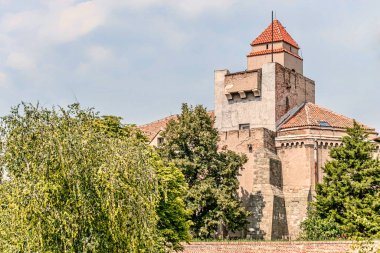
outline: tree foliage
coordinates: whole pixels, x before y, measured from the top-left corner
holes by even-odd
[[[325,175],[321,184],[317,185],[316,197],[315,201],[312,205],[309,218],[305,221],[303,225],[305,236],[311,239],[325,239],[339,236],[348,237],[365,237],[380,236],[380,161],[372,156],[376,146],[367,139],[368,135],[360,125],[354,122],[354,127],[347,129],[348,135],[342,138],[343,146],[331,149],[330,154],[331,160],[326,163],[324,167],[324,171]]]
[[[183,173],[172,163],[164,163],[157,153],[152,148],[152,160],[158,180],[158,187],[160,199],[156,210],[158,217],[158,234],[162,244],[166,250],[173,250],[177,251],[183,249],[181,242],[190,240],[189,228],[190,224],[190,211],[186,209],[184,198],[188,188]],[[95,124],[98,130],[102,131],[111,137],[116,138],[133,135],[134,136],[145,143],[147,140],[145,136],[136,128],[124,125],[121,122],[121,118],[113,116],[104,116],[97,120]]]
[[[159,148],[160,155],[167,161],[173,162],[175,166],[181,169],[189,186],[189,190],[187,194],[187,205],[192,212],[192,224],[191,229],[194,235],[198,237],[212,237],[221,225],[225,231],[234,231],[243,227],[246,223],[248,212],[242,207],[237,195],[239,170],[247,160],[245,156],[237,154],[231,151],[218,152],[217,144],[218,140],[218,132],[213,126],[213,120],[202,106],[196,106],[194,109],[186,104],[183,104],[181,113],[176,120],[171,120],[167,125],[166,129],[162,134],[165,141]]]
[[[177,241],[170,238],[166,240],[164,232],[159,232],[158,227],[162,230],[166,225],[159,225],[165,218],[159,217],[162,203],[170,203],[174,200],[181,204],[179,194],[183,193],[186,185],[179,182],[168,187],[159,186],[159,182],[171,182],[170,176],[180,177],[174,167],[166,167],[162,165],[152,149],[148,147],[142,134],[136,129],[120,125],[120,119],[113,117],[100,118],[92,109],[84,110],[76,104],[70,106],[66,109],[60,108],[51,110],[26,104],[12,109],[10,115],[2,118],[0,130],[3,142],[0,166],[8,171],[9,180],[0,184],[0,252],[160,252],[166,250],[161,246],[172,247]],[[167,198],[161,203],[160,194],[170,196],[170,202]],[[180,187],[174,193],[170,187]],[[182,207],[178,204],[180,212],[184,212]],[[182,239],[183,233],[178,238]]]

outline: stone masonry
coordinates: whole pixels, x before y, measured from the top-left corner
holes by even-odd
[[[298,238],[301,222],[306,218],[308,205],[315,193],[316,184],[323,178],[323,165],[329,158],[329,149],[341,145],[341,137],[346,135],[346,128],[353,126],[353,120],[315,104],[315,82],[303,75],[303,60],[298,54],[300,48],[277,19],[251,43],[252,50],[247,56],[247,70],[232,73],[228,70],[217,70],[214,74],[214,112],[210,112],[210,116],[215,118],[215,127],[219,130],[220,140],[218,146],[220,150],[230,150],[247,155],[248,161],[240,173],[239,180],[240,184],[239,192],[243,205],[252,212],[248,225],[244,230],[229,234],[231,236],[243,238],[272,240]],[[175,116],[169,117],[140,127],[149,137],[152,145],[159,145],[163,140],[160,133],[171,118],[175,120]],[[380,139],[374,129],[362,124],[377,147],[375,157],[380,154],[379,144]],[[185,252],[196,252],[191,247]],[[272,41],[272,25],[274,33]]]

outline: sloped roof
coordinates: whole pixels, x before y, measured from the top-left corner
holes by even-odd
[[[303,60],[300,56],[283,48],[276,48],[278,49],[273,49],[273,53],[278,53],[285,52],[301,60]],[[248,56],[250,56],[263,55],[272,53],[272,50],[270,49],[266,49],[268,50],[264,50],[255,52],[251,52]]]
[[[281,129],[285,129],[297,127],[311,126],[322,127],[327,127],[340,128],[344,129],[353,126],[353,119],[336,113],[332,111],[312,103],[306,103],[296,111],[285,120],[279,127]],[[375,131],[375,129],[358,122],[360,124],[367,130]]]
[[[172,115],[162,119],[143,125],[138,126],[138,128],[142,131],[143,131],[150,141],[154,139],[158,133],[166,128],[166,126],[170,120],[175,119],[173,120],[177,119],[177,116],[179,115]],[[214,113],[215,112],[211,111],[207,113],[209,114],[209,116],[213,118],[214,117]]]
[[[172,119],[176,119],[177,117],[177,115],[172,115],[150,123],[144,125],[138,126],[139,129],[144,132],[147,137],[151,140],[161,131],[164,130],[168,122]]]
[[[272,26],[273,24],[273,41],[276,42],[280,41],[284,41],[289,44],[296,48],[299,48],[298,44],[295,41],[289,34],[280,22],[276,19],[274,19],[272,24],[270,24],[251,44],[252,46],[255,45],[270,43],[272,42]]]

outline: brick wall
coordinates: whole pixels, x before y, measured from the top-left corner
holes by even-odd
[[[351,247],[352,243],[345,241],[336,241],[332,242],[194,242],[189,245],[185,245],[185,249],[182,253],[328,253],[341,253],[352,252]]]

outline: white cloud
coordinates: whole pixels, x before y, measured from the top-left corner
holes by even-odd
[[[59,43],[72,41],[87,34],[91,32],[104,23],[106,19],[107,14],[106,10],[101,8],[99,4],[95,1],[89,1],[76,4],[65,8],[55,13],[57,11],[53,11],[47,18],[48,23],[41,28],[40,32],[41,36],[45,38]]]
[[[37,11],[22,11],[24,12],[13,13],[9,13],[5,15],[2,19],[1,24],[2,31],[7,32],[13,32],[19,30],[30,30],[38,27],[42,22],[40,13]]]
[[[176,0],[171,0],[170,3],[171,6],[176,9],[190,17],[195,17],[205,12],[209,11],[213,11],[226,10],[231,7],[231,6],[237,2],[236,0],[184,0],[180,1]]]
[[[124,58],[115,56],[111,49],[98,45],[93,45],[89,47],[88,47],[85,52],[85,61],[81,62],[78,67],[77,69],[78,73],[82,74],[86,74],[90,73],[97,72],[99,73],[99,69],[104,70],[105,66],[109,66],[117,63],[125,65],[127,64],[126,60]]]
[[[6,66],[10,67],[17,70],[31,70],[35,69],[36,66],[33,59],[24,54],[20,53],[10,53],[7,58],[6,62]]]
[[[0,72],[0,87],[3,88],[7,87],[8,85],[8,79],[7,75],[3,72]]]
[[[108,60],[112,58],[113,56],[112,52],[111,50],[101,46],[95,45],[93,45],[87,49],[87,54],[88,58],[92,61],[99,62],[103,62]]]

